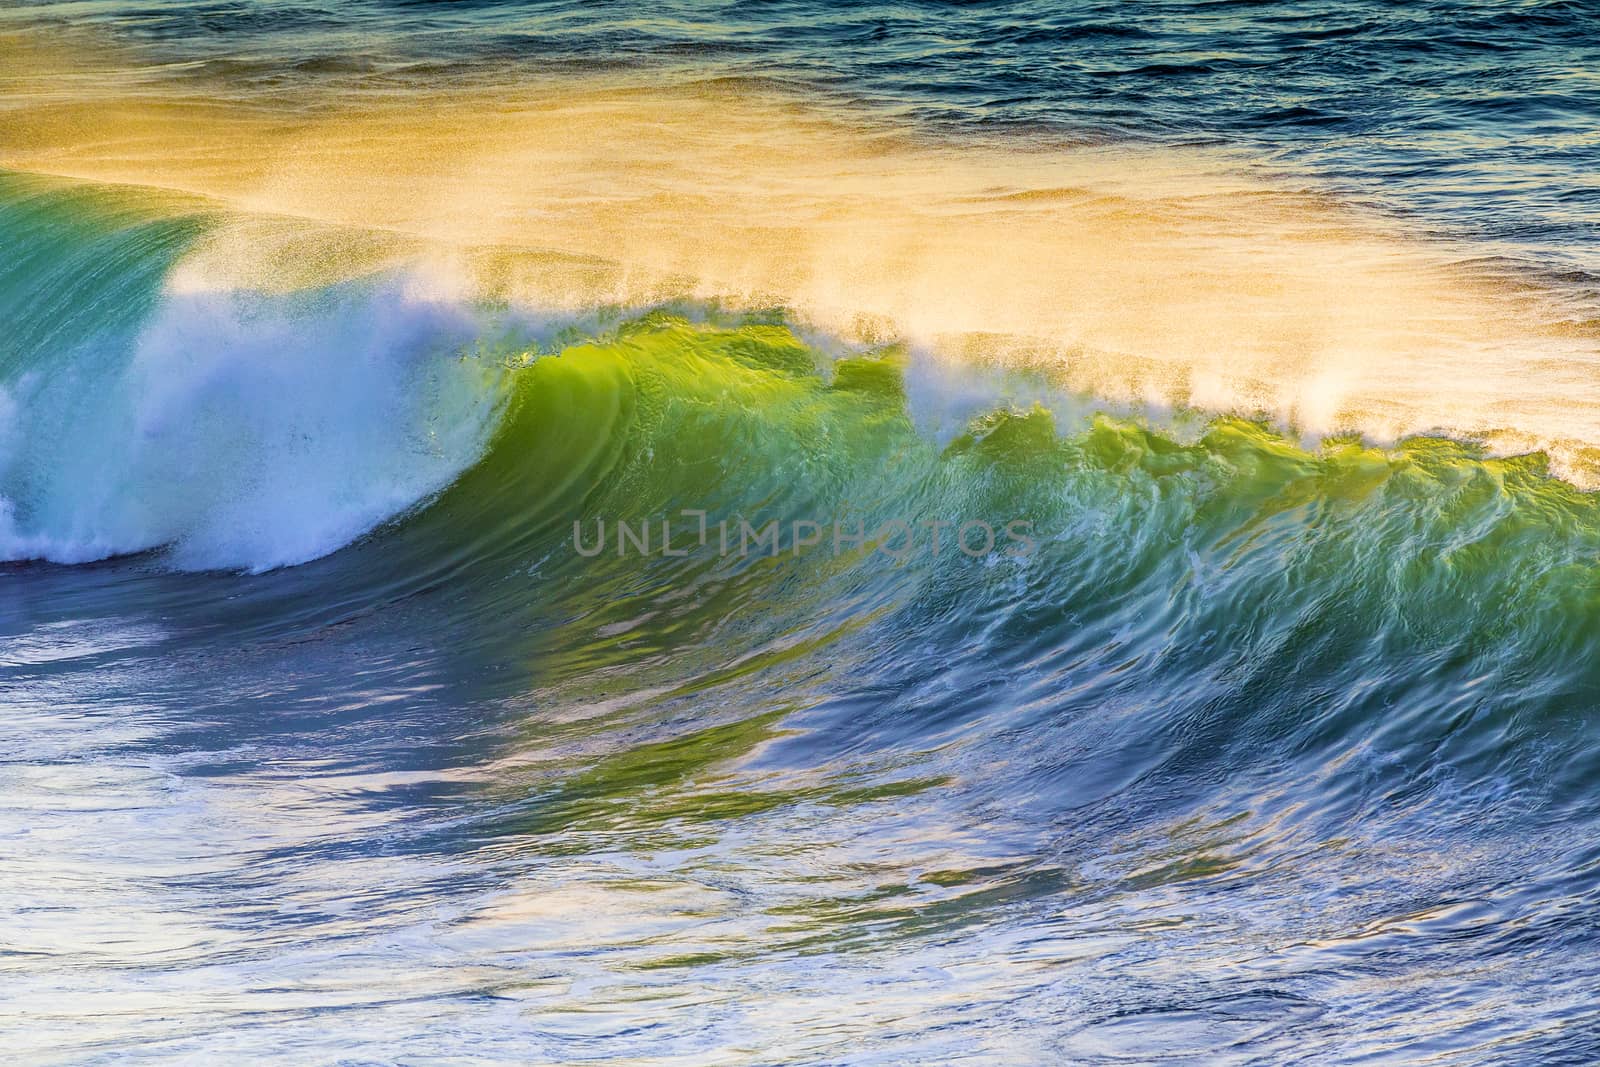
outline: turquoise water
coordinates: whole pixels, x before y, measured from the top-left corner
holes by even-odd
[[[1600,901],[1600,555],[1595,12],[1588,4],[725,5],[107,4],[14,5],[0,21],[0,978],[0,1017],[22,1061],[897,1063],[1586,1063],[1600,1057],[1595,908]]]

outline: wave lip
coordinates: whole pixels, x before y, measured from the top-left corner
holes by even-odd
[[[1412,225],[1323,193],[1317,174],[1297,171],[1270,178],[1235,146],[1086,145],[1061,139],[932,141],[907,128],[777,92],[704,83],[655,89],[620,86],[601,77],[545,82],[508,73],[496,90],[446,90],[421,78],[380,96],[308,97],[268,122],[259,111],[179,81],[124,99],[112,81],[101,96],[12,116],[28,135],[0,153],[0,163],[20,169],[204,196],[219,216],[177,281],[205,272],[218,284],[274,291],[319,286],[425,257],[464,303],[483,297],[580,316],[603,307],[646,308],[681,299],[788,311],[823,334],[848,340],[891,339],[1014,363],[1037,357],[1069,372],[1075,388],[1110,400],[1271,417],[1310,433],[1361,432],[1386,441],[1432,432],[1486,440],[1502,451],[1548,450],[1562,475],[1594,484],[1600,447],[1600,386],[1592,287],[1518,260],[1514,272],[1485,262],[1500,246],[1421,238]],[[121,130],[114,157],[83,130]],[[289,237],[263,241],[268,216]]]

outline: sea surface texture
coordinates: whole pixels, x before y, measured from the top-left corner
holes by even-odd
[[[817,1063],[1590,1064],[1600,1059],[1600,7],[1589,0],[829,3],[14,0],[0,8],[0,1039],[12,1063]]]

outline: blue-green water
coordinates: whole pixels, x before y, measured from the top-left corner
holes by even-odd
[[[990,5],[196,4],[15,4],[0,15],[0,510],[0,1031],[22,1062],[1343,1063],[1592,1063],[1600,1055],[1600,498],[1595,497],[1600,351],[1600,9],[1585,3]],[[509,157],[462,154],[460,115],[478,114]],[[627,135],[578,133],[591,105]],[[740,542],[775,520],[778,542]]]

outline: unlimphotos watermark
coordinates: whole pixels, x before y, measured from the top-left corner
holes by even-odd
[[[699,550],[712,549],[721,557],[803,555],[812,552],[830,552],[835,556],[868,548],[901,563],[922,551],[936,558],[951,549],[976,560],[998,553],[1009,558],[1027,557],[1036,549],[1032,520],[1013,519],[997,525],[982,520],[888,519],[869,531],[862,519],[849,524],[842,520],[776,519],[754,524],[744,516],[712,522],[704,510],[683,510],[676,516],[686,524],[664,516],[634,520],[578,520],[573,522],[573,546],[578,555],[594,558],[610,551],[618,557],[656,555],[681,558]]]

